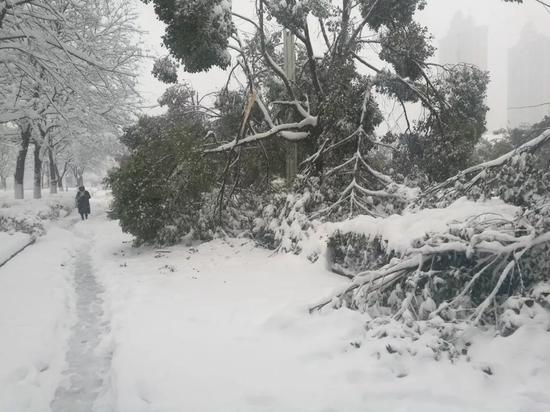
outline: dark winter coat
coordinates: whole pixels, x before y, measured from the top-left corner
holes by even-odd
[[[89,200],[91,197],[88,191],[78,191],[76,197],[76,204],[78,208],[79,213],[82,214],[89,214],[91,213]]]

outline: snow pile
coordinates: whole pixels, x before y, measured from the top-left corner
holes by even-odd
[[[42,235],[46,232],[44,225],[45,221],[58,219],[67,215],[73,210],[75,205],[73,192],[65,192],[55,195],[50,195],[42,199],[29,199],[15,200],[5,196],[0,197],[0,231],[18,231],[36,236]]]
[[[394,215],[384,218],[380,218],[363,215],[342,222],[332,223],[326,223],[326,231],[332,236],[336,231],[343,233],[351,233],[364,236],[370,239],[379,238],[385,246],[387,252],[405,253],[413,244],[417,240],[423,238],[428,234],[448,232],[452,224],[465,221],[470,218],[478,216],[484,219],[492,219],[496,216],[512,221],[520,209],[497,199],[493,199],[482,202],[476,202],[464,198],[460,198],[446,208],[434,209],[425,209],[418,211],[406,211],[401,215]]]

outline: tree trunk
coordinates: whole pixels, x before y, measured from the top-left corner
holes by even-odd
[[[31,126],[29,125],[21,131],[21,146],[17,156],[16,163],[16,168],[14,178],[14,191],[15,199],[24,199],[24,181],[25,165],[28,149],[30,142],[31,130]]]
[[[83,186],[83,174],[84,170],[82,168],[82,170],[77,166],[73,166],[73,175],[76,181],[76,186],[78,187]]]
[[[283,34],[284,44],[284,67],[285,73],[290,82],[294,82],[296,78],[295,72],[296,70],[296,64],[295,41],[294,35],[288,30],[284,30]],[[297,144],[293,142],[287,143],[286,158],[286,175],[288,183],[291,184],[294,180],[297,174],[298,165]],[[293,116],[290,111],[288,121],[293,122]]]
[[[41,146],[35,142],[34,145],[34,176],[33,199],[40,199],[42,196],[41,177],[42,179],[42,160],[40,157],[40,152]]]
[[[49,162],[46,161],[45,163],[43,160],[41,171],[41,188],[43,189],[47,187],[49,187],[49,176],[47,172],[49,169]]]
[[[49,181],[50,194],[55,194],[57,193],[58,185],[58,174],[57,167],[54,160],[53,154],[51,149],[48,149],[49,169],[50,183]]]
[[[7,181],[6,177],[2,176],[0,178],[0,188],[5,191],[7,190]]]
[[[64,175],[66,172],[66,165],[65,168],[63,175],[60,175],[59,170],[59,169],[56,163],[54,163],[54,169],[56,176],[56,180],[58,189],[61,191],[63,191],[63,179]]]

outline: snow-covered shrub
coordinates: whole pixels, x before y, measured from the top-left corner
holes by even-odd
[[[42,220],[37,216],[13,215],[5,215],[0,208],[0,231],[5,231],[9,232],[13,231],[17,231],[25,233],[36,236],[40,236],[46,233]]]
[[[222,213],[222,222],[218,229],[229,235],[237,237],[253,237],[253,230],[255,226],[256,219],[263,200],[262,196],[256,194],[251,191],[247,191],[241,190],[239,193],[233,196],[226,208]]]
[[[377,358],[382,359],[386,357],[403,356],[414,356],[426,358],[454,360],[461,355],[467,355],[470,344],[467,338],[457,339],[457,335],[464,335],[467,325],[463,323],[454,323],[444,322],[441,318],[405,323],[388,316],[378,316],[366,321],[365,328],[366,334],[369,339],[369,349]]]
[[[311,213],[319,209],[322,204],[324,198],[320,191],[318,179],[307,179],[303,176],[298,176],[292,190],[288,190],[282,180],[275,181],[273,185],[273,192],[266,195],[262,204],[259,209],[259,215],[255,220],[252,232],[254,237],[259,244],[270,249],[275,249],[285,252],[301,253],[302,243],[310,237],[314,227],[314,222],[310,218]]]
[[[38,200],[33,199],[27,200],[4,200],[0,205],[0,231],[18,231],[35,236],[42,236],[46,231],[44,223],[49,220],[55,220],[67,216],[74,208],[74,200],[71,195],[61,195],[55,197]]]
[[[338,230],[329,236],[327,246],[329,263],[333,271],[349,277],[355,275],[360,272],[380,267],[389,262],[393,256],[392,250],[388,254],[381,238],[377,236],[370,238],[365,235],[352,232],[345,232]]]
[[[521,296],[513,296],[506,300],[502,306],[502,314],[498,320],[497,326],[503,336],[507,336],[513,333],[519,328],[527,324],[540,324],[550,332],[550,283],[546,282],[540,282],[528,292]]]

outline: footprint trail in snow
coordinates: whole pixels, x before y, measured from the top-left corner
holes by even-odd
[[[111,410],[106,399],[110,366],[112,355],[103,344],[103,340],[110,330],[110,326],[104,315],[102,294],[104,290],[94,274],[90,255],[88,251],[90,245],[85,245],[77,254],[75,261],[74,274],[74,283],[76,291],[76,322],[73,327],[66,357],[67,367],[64,373],[65,377],[56,391],[51,406],[52,412],[107,412]]]

